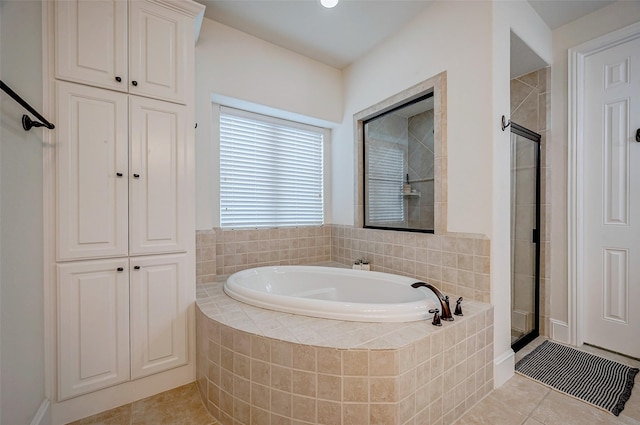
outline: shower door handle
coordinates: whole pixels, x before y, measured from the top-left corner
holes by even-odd
[[[638,128],[636,132],[635,138],[636,142],[640,142],[640,128]]]
[[[539,240],[538,229],[532,229],[532,243],[538,243]]]

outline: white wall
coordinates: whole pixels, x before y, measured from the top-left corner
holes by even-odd
[[[1,374],[0,389],[1,411],[0,424],[30,424],[45,397],[44,355],[43,280],[43,253],[42,130],[36,129],[26,133],[21,126],[22,108],[3,92],[1,94],[0,131],[0,305]],[[4,1],[0,2],[0,75],[2,80],[38,110],[42,110],[42,69],[41,42],[42,34],[41,5],[39,1]]]
[[[552,159],[552,220],[551,227],[554,236],[551,263],[551,280],[553,284],[551,291],[551,318],[566,324],[568,317],[567,233],[567,166],[568,132],[567,127],[568,89],[567,85],[568,75],[568,49],[616,30],[640,21],[640,1],[630,1],[622,0],[553,31],[552,102],[552,132],[553,142],[551,147]]]
[[[217,137],[216,128],[212,127],[212,113],[211,100],[213,95],[234,100],[236,105],[248,107],[260,105],[260,110],[284,118],[295,118],[315,125],[334,126],[342,120],[342,75],[341,71],[216,22],[205,18],[196,48],[196,119],[198,126],[196,131],[197,229],[209,229],[219,224],[219,213]]]

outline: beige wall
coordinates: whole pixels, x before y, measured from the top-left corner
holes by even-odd
[[[551,281],[554,282],[551,292],[551,319],[558,321],[560,326],[566,324],[568,317],[567,235],[567,166],[568,134],[567,125],[568,89],[567,84],[568,76],[568,49],[636,22],[640,21],[640,2],[622,0],[553,31],[552,106],[552,126],[553,140],[550,147],[553,165],[551,202],[553,206],[551,223],[554,239],[551,256]]]
[[[30,424],[45,397],[44,350],[43,227],[43,207],[42,164],[43,158],[42,129],[23,130],[20,119],[25,110],[2,91],[1,98],[0,129],[0,309],[1,314],[0,395],[0,424]],[[42,111],[43,102],[41,41],[42,33],[41,5],[39,1],[1,1],[0,6],[0,75],[2,80],[38,110]]]

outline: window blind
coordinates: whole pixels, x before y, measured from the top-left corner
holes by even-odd
[[[220,183],[221,227],[226,229],[289,227],[298,226],[318,226],[323,224],[323,142],[324,136],[323,131],[298,124],[227,108],[221,108],[220,121]]]
[[[404,221],[404,201],[402,197],[404,169],[404,152],[400,149],[383,146],[376,146],[372,144],[368,150],[368,194],[367,224],[396,223]]]

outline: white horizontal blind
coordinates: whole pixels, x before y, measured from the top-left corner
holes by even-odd
[[[220,177],[221,227],[227,229],[289,227],[296,226],[318,226],[323,224],[323,134],[322,130],[305,129],[302,125],[221,107],[220,122]]]
[[[367,224],[374,225],[385,223],[396,223],[404,221],[404,203],[402,194],[404,169],[404,152],[400,149],[370,144],[368,148],[368,194]]]

